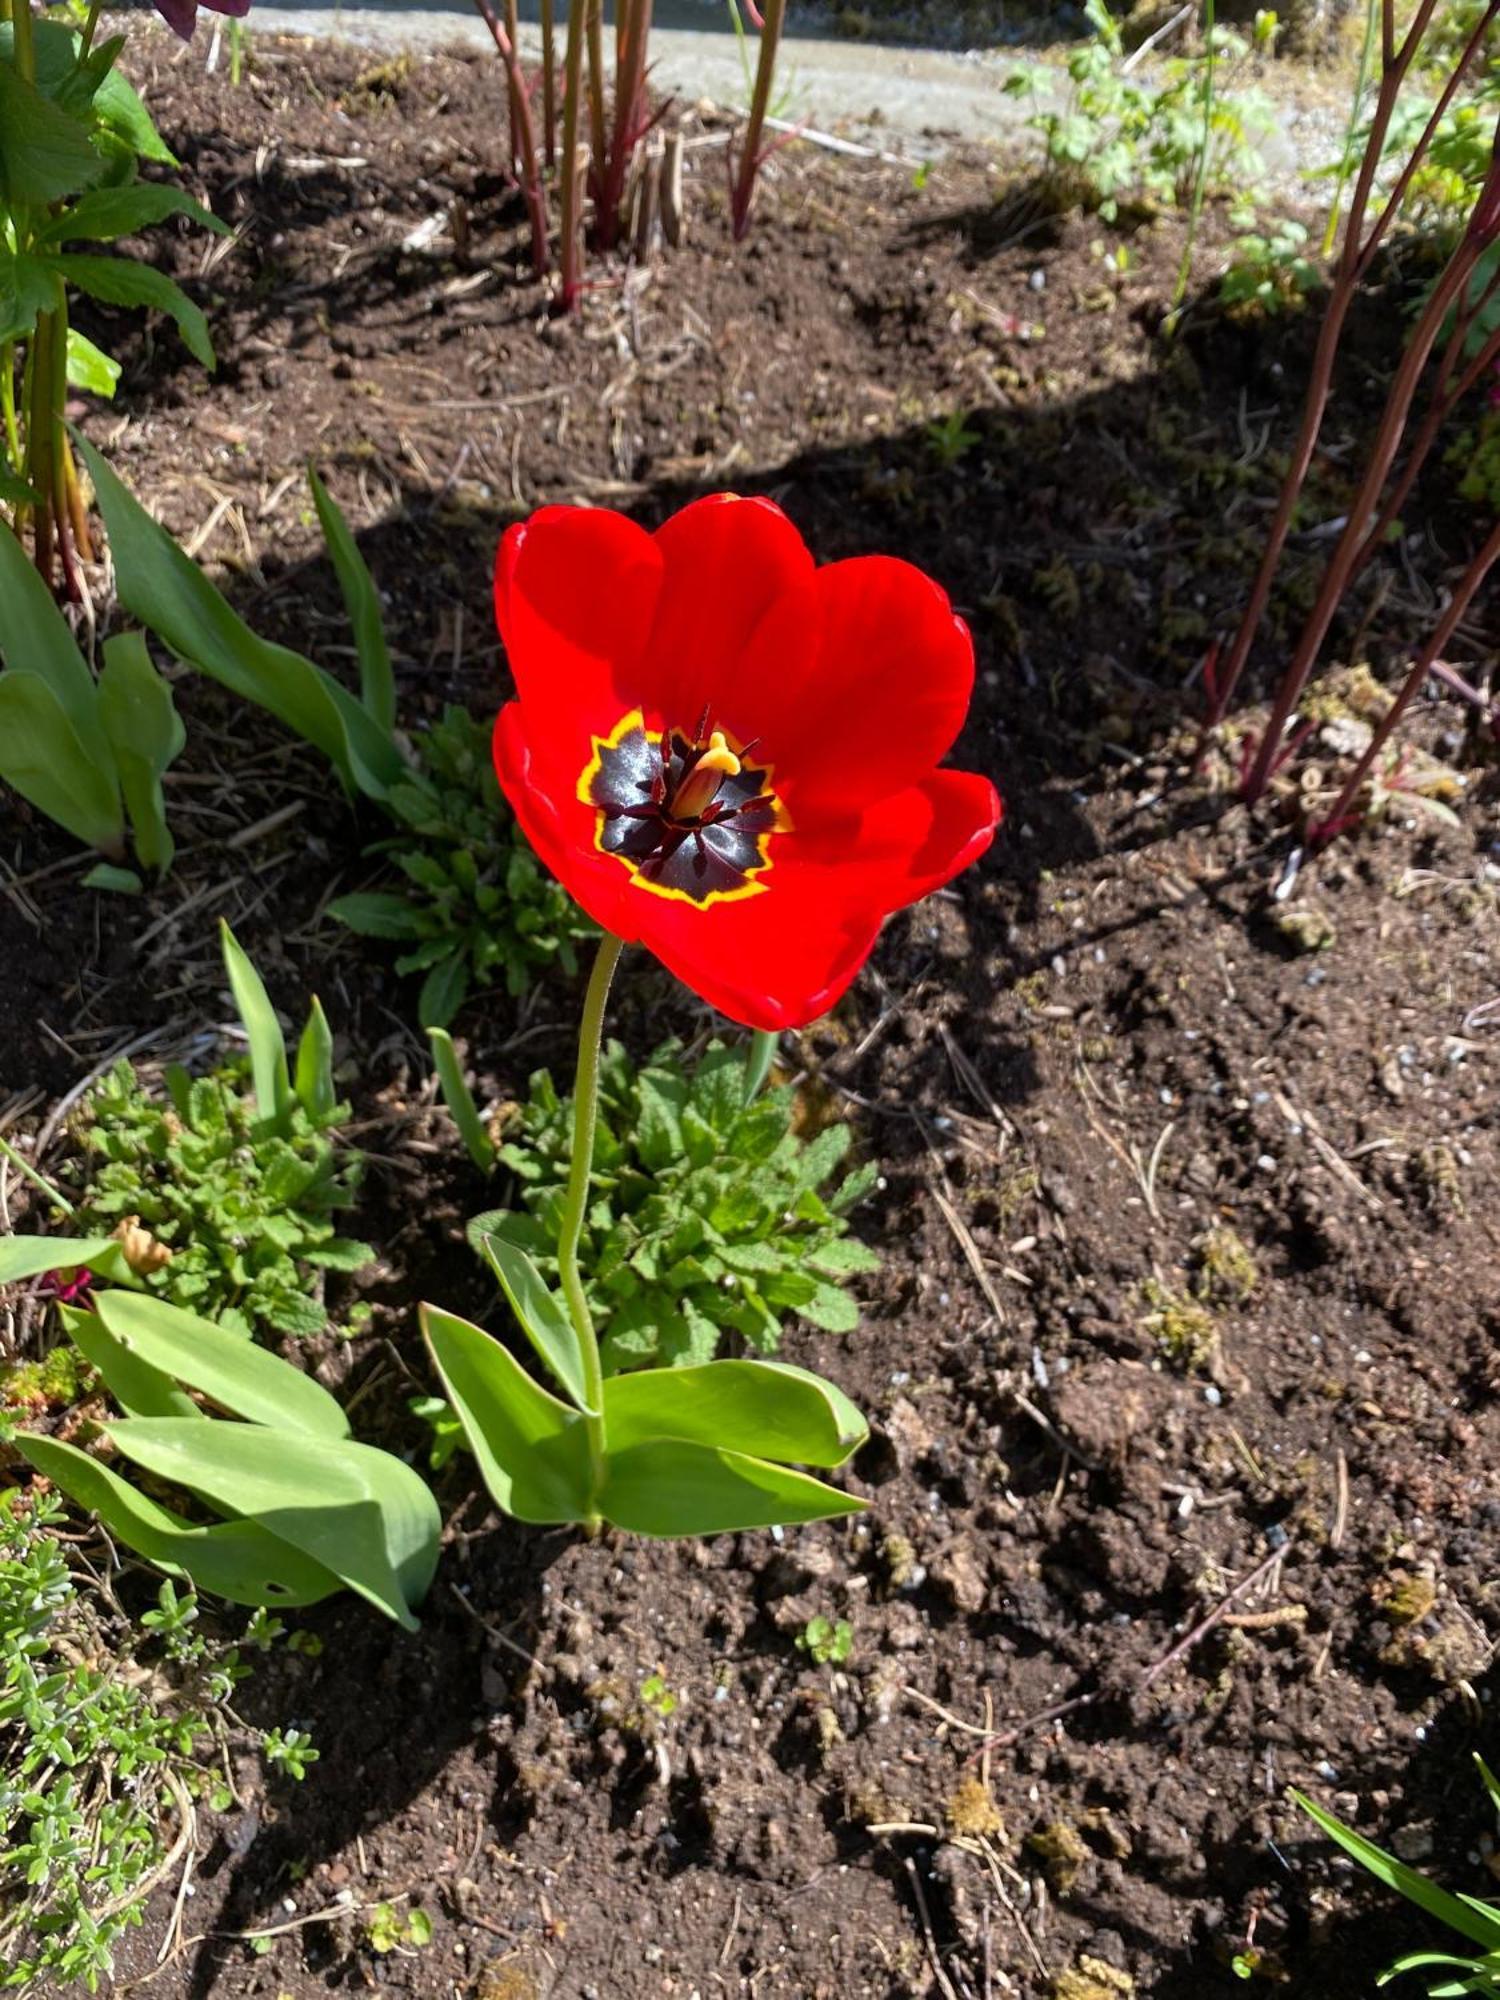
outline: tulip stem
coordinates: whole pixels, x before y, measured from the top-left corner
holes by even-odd
[[[586,1524],[595,1533],[601,1520],[597,1509],[606,1469],[603,1375],[598,1339],[579,1268],[578,1253],[587,1206],[596,1131],[602,1029],[609,988],[623,948],[621,940],[607,933],[601,942],[590,976],[581,1022],[574,1102],[573,1148],[567,1189],[561,1216],[557,1256],[562,1289],[579,1346],[586,1409],[585,1416],[591,1467],[590,1514]]]

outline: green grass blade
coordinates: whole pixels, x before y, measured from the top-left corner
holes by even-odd
[[[1322,1830],[1380,1881],[1459,1934],[1488,1952],[1500,1949],[1500,1914],[1481,1914],[1486,1906],[1473,1906],[1452,1895],[1364,1838],[1303,1794],[1294,1790],[1291,1796]]]

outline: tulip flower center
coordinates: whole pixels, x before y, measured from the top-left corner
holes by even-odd
[[[598,810],[597,845],[616,856],[645,888],[701,904],[755,891],[758,877],[770,864],[767,849],[770,835],[790,824],[771,784],[771,770],[748,760],[754,743],[735,748],[705,713],[695,731],[647,729],[641,711],[631,711],[605,739],[595,739],[593,755],[579,782],[579,797]]]

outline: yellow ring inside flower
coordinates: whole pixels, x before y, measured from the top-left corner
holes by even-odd
[[[789,829],[791,821],[774,789],[772,767],[747,755],[749,749],[704,717],[695,731],[647,728],[641,708],[625,713],[606,737],[592,737],[592,754],[578,781],[577,796],[596,811],[595,846],[626,866],[636,884],[654,895],[700,907],[748,897],[766,888],[771,835]]]

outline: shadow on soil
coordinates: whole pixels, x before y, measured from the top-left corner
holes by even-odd
[[[985,1091],[1001,1108],[1029,1102],[1039,1084],[1024,1043],[976,1037],[997,978],[1019,983],[1044,968],[1026,942],[1058,869],[1100,856],[1099,818],[1083,811],[1124,768],[1135,776],[1101,838],[1112,861],[1140,884],[1134,912],[1111,928],[1080,916],[1075,951],[1104,950],[1122,926],[1146,921],[1185,892],[1153,874],[1153,850],[1219,810],[1199,791],[1173,787],[1170,745],[1196,713],[1196,661],[1230,616],[1264,523],[1266,429],[1281,436],[1293,414],[1309,330],[1296,324],[1252,340],[1214,327],[1159,354],[1151,371],[1067,402],[975,413],[954,398],[965,436],[943,443],[927,425],[808,449],[733,483],[779,501],[823,559],[880,550],[918,562],[942,581],[975,629],[980,673],[975,702],[954,761],[992,774],[1008,799],[1007,823],[992,853],[949,892],[943,925],[915,912],[892,924],[877,966],[895,995],[929,975],[957,991],[962,1049]],[[465,1540],[462,1569],[446,1556],[423,1634],[406,1640],[346,1602],[322,1614],[323,1659],[287,1684],[297,1724],[311,1729],[322,1757],[291,1818],[233,1830],[200,1872],[231,1877],[223,1929],[254,1928],[299,1869],[372,1833],[441,1781],[447,1764],[495,1711],[484,1678],[485,1619],[521,1644],[559,1541],[527,1530]],[[502,690],[489,622],[489,572],[498,531],[522,510],[460,489],[461,460],[426,483],[396,474],[401,504],[358,538],[388,605],[409,726],[452,698],[492,710]],[[1366,1995],[1374,1975],[1421,1926],[1392,1911],[1327,1931],[1306,1894],[1319,1841],[1292,1855],[1227,1842],[1192,1873],[1157,1868],[1159,1882],[1205,1909],[1203,1937],[1153,1990],[1157,2000],[1246,1991],[1212,1955],[1212,1910],[1259,1889],[1268,1910],[1261,1937],[1291,1970],[1290,1991],[1317,2000]],[[238,577],[229,593],[257,629],[348,667],[334,580],[324,559],[260,555],[261,578]],[[1404,1745],[1341,1777],[1357,1790],[1388,1781],[1398,1761],[1441,1829],[1435,1869],[1462,1848],[1481,1818],[1458,1720],[1440,1724],[1409,1766]],[[431,268],[394,259],[322,281],[322,321],[340,332],[415,317],[434,280]],[[1190,890],[1207,907],[1240,918],[1274,876],[1279,836],[1249,837],[1239,866]],[[649,525],[703,489],[644,462],[633,467],[628,510]],[[926,1140],[918,1117],[891,1116],[880,1141],[897,1168],[915,1171]],[[516,1024],[503,1003],[465,1023],[476,1060],[489,1062]],[[445,1804],[476,1838],[506,1814],[501,1796]],[[299,203],[338,205],[345,190],[302,181],[279,190],[293,237]],[[323,831],[346,862],[380,829],[341,813]],[[1281,620],[1322,557],[1319,543],[1296,544]],[[907,335],[899,300],[854,305],[892,343]],[[491,325],[518,328],[535,320],[535,294],[497,299]],[[254,276],[269,316],[286,306],[277,251]],[[642,980],[641,1017],[672,1026],[683,1005]],[[560,1024],[510,1061],[512,1076],[567,1046]],[[260,908],[240,931],[252,955],[284,922],[277,908]],[[362,460],[353,451],[323,462],[338,491],[356,492]],[[203,1943],[193,1990],[210,1993],[226,1944]],[[532,490],[567,492],[565,458],[527,474]],[[152,404],[139,390],[122,397],[122,414],[143,417]],[[360,949],[328,926],[329,957]],[[1245,1771],[1246,1795],[1265,1790],[1260,1767]],[[568,368],[566,332],[548,367]],[[1397,649],[1405,636],[1393,627],[1373,637]],[[184,685],[191,739],[197,689]]]

